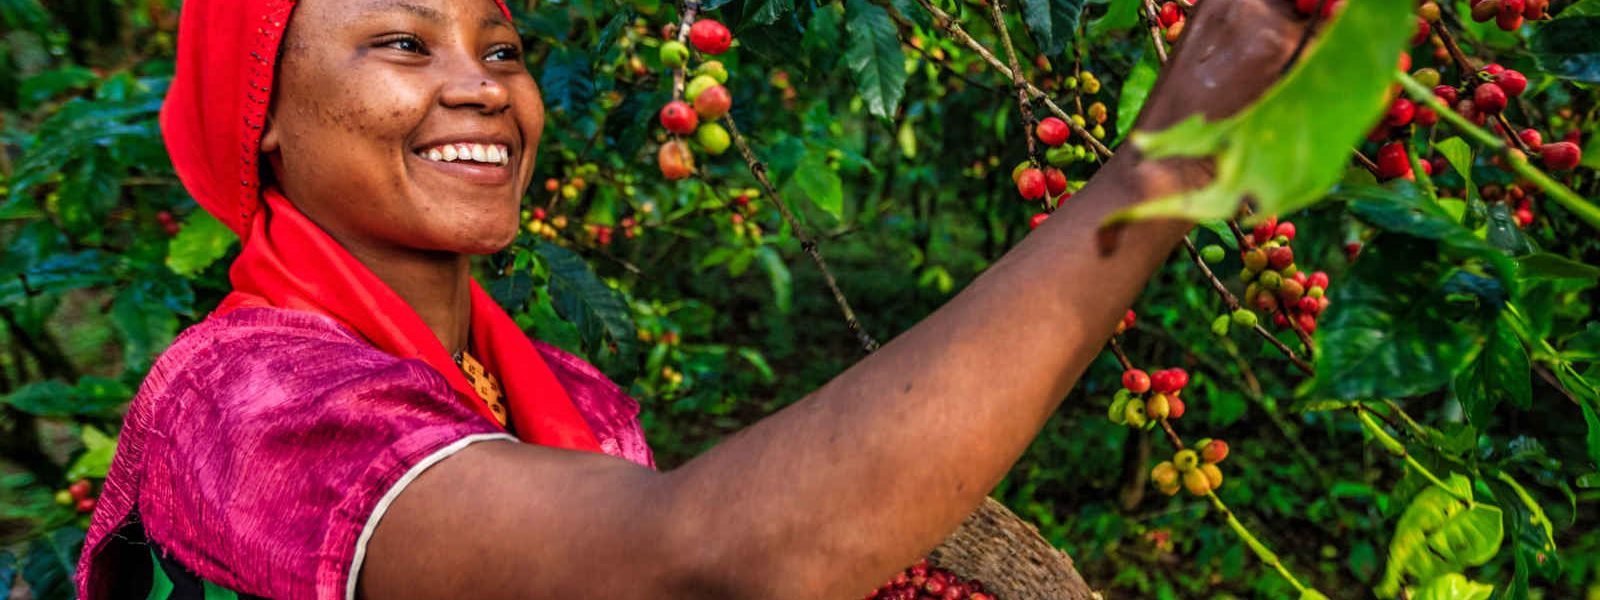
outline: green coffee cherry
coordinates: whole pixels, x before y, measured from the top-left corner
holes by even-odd
[[[709,75],[700,75],[693,78],[688,84],[685,90],[685,95],[688,102],[693,103],[698,96],[705,90],[715,86],[720,85],[715,78]]]
[[[1231,318],[1234,324],[1241,327],[1252,328],[1258,323],[1258,317],[1254,312],[1245,308],[1240,308],[1232,313]]]
[[[679,68],[686,64],[689,57],[689,48],[684,44],[675,40],[666,42],[661,46],[659,58],[663,65],[672,68]]]
[[[1224,248],[1219,245],[1213,244],[1203,248],[1201,254],[1204,261],[1211,264],[1220,263],[1226,257],[1226,252]]]
[[[1229,333],[1231,322],[1231,317],[1227,315],[1223,315],[1216,318],[1211,325],[1211,329],[1214,334],[1220,337],[1226,337]]]
[[[726,84],[729,77],[727,70],[722,62],[713,60],[704,62],[692,72],[697,76],[709,76],[715,79],[718,84]]]

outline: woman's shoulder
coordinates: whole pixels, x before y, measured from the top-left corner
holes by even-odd
[[[185,330],[157,360],[144,386],[155,392],[181,379],[189,390],[213,390],[209,396],[258,397],[263,394],[314,397],[358,383],[365,386],[404,387],[446,398],[453,397],[444,379],[421,361],[402,359],[379,350],[330,317],[303,311],[265,307],[240,308],[205,320]]]

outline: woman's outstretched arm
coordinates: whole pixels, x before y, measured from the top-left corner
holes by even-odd
[[[824,598],[858,597],[932,548],[977,506],[1017,459],[1105,343],[1117,321],[1191,224],[1173,221],[1144,221],[1122,229],[1114,254],[1100,254],[1096,230],[1107,215],[1125,206],[1204,183],[1204,170],[1193,163],[1151,162],[1126,150],[1104,166],[1079,194],[948,304],[806,398],[740,432],[679,469],[659,474],[607,457],[515,444],[479,443],[428,470],[402,493],[377,528],[360,578],[365,597]],[[1157,85],[1142,126],[1160,129],[1190,114],[1228,115],[1250,102],[1273,81],[1300,33],[1282,0],[1208,0],[1190,24],[1173,66]]]

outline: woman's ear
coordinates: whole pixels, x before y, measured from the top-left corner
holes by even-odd
[[[280,137],[275,126],[271,112],[267,113],[263,127],[263,134],[260,143],[260,154],[270,154],[274,153],[279,149]]]

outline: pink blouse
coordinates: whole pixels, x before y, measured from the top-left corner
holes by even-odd
[[[127,412],[119,444],[80,558],[77,583],[80,598],[124,597],[130,581],[148,581],[148,540],[202,578],[239,593],[276,598],[352,598],[367,540],[390,503],[423,470],[470,444],[487,441],[520,442],[460,403],[441,375],[420,361],[400,359],[377,350],[331,319],[310,313],[270,308],[247,308],[211,318],[186,330],[158,360]],[[649,467],[655,466],[637,418],[639,406],[589,363],[546,344],[535,342],[608,454]]]

